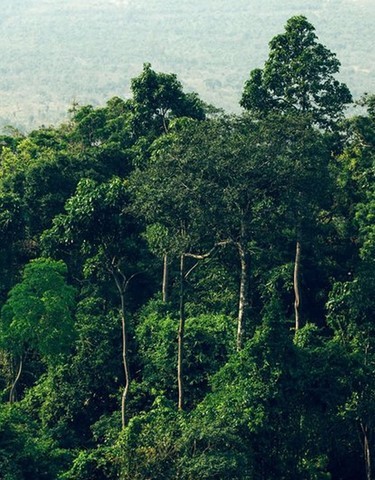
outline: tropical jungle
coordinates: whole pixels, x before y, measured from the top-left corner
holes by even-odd
[[[336,78],[341,65],[336,55],[320,42],[314,27],[304,15],[290,17],[283,31],[270,40],[268,57],[262,68],[252,69],[242,89],[240,114],[230,114],[201,100],[196,93],[186,92],[176,74],[157,72],[148,62],[131,82],[131,98],[111,97],[104,106],[72,104],[67,121],[56,127],[40,127],[26,134],[9,127],[0,137],[0,474],[1,480],[369,480],[375,478],[375,263],[375,95],[367,94],[354,104],[348,87]]]

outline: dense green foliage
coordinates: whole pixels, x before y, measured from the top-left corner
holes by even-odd
[[[2,137],[0,156],[0,239],[0,478],[6,480],[197,480],[371,480],[375,451],[375,268],[374,191],[375,131],[375,96],[363,97],[361,114],[344,120],[344,107],[351,99],[346,86],[334,80],[339,66],[335,56],[318,42],[313,26],[302,16],[290,18],[285,31],[270,42],[270,56],[263,70],[253,71],[244,87],[242,104],[248,110],[240,115],[225,115],[184,90],[176,75],[155,72],[149,63],[131,83],[132,98],[125,100],[114,96],[104,107],[74,106],[70,121],[57,128],[40,128],[23,137],[15,129]],[[290,48],[296,55],[290,63]]]

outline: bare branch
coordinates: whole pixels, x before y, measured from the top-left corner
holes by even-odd
[[[198,260],[188,271],[184,276],[185,279],[189,276],[192,271],[198,266],[200,262]]]
[[[138,272],[133,274],[126,280],[125,285],[125,290],[126,290],[131,280],[136,276],[141,274],[141,272]]]
[[[223,241],[215,243],[213,247],[207,252],[203,254],[198,254],[188,252],[183,255],[186,257],[197,259],[199,260],[207,258],[215,251],[217,247],[226,245],[233,242],[230,240],[227,240]]]

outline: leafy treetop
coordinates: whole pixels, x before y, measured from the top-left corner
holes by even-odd
[[[339,72],[340,63],[335,54],[318,42],[314,28],[303,15],[290,18],[287,22],[285,32],[274,37],[270,42],[270,53],[263,69],[256,68],[250,72],[250,78],[246,81],[242,97],[240,102],[241,106],[255,114],[266,114],[275,110],[284,113],[302,112],[310,114],[314,122],[322,127],[328,127],[341,116],[345,105],[351,102],[352,98],[348,87],[334,78],[335,74]]]

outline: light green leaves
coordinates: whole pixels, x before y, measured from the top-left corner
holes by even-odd
[[[62,261],[57,261],[46,258],[40,258],[30,262],[25,268],[21,282],[14,286],[10,293],[1,313],[0,334],[1,348],[15,355],[23,355],[27,349],[32,349],[40,353],[48,364],[57,362],[60,354],[69,352],[74,338],[74,329],[73,314],[75,306],[75,289],[66,283],[67,268]]]

